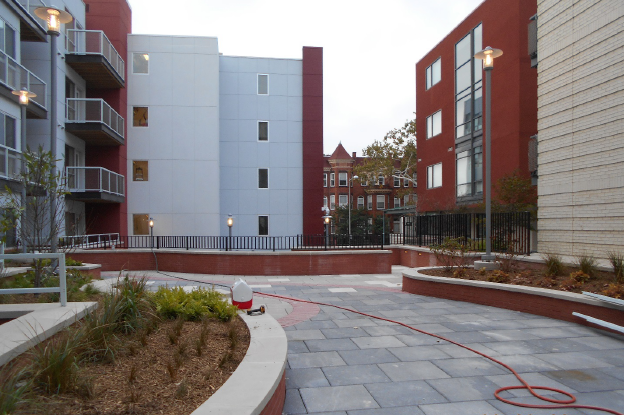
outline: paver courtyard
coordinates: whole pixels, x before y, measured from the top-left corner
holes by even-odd
[[[439,339],[418,333],[398,325],[326,306],[295,305],[256,295],[253,304],[266,303],[271,313],[284,325],[289,342],[285,414],[363,415],[512,414],[551,415],[598,414],[604,412],[576,409],[530,409],[511,406],[495,399],[494,391],[503,386],[519,385],[518,381],[505,369],[484,358]],[[393,267],[393,274],[301,277],[243,277],[255,290],[338,305],[406,323],[423,330],[438,334],[483,352],[513,367],[532,385],[554,387],[573,393],[580,404],[600,406],[622,411],[624,407],[624,338],[572,323],[491,307],[415,295],[400,292],[401,267]],[[505,391],[500,395],[524,403],[548,404],[530,396],[527,390]],[[192,279],[230,284],[239,277],[169,273]],[[175,281],[153,272],[148,272],[154,287],[160,284],[199,285],[196,283]],[[564,400],[562,395],[550,395]]]

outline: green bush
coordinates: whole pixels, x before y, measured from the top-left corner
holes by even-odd
[[[595,258],[591,255],[582,254],[578,256],[576,262],[581,272],[588,275],[591,278],[595,278],[597,271],[597,262]]]
[[[624,256],[623,254],[612,251],[607,253],[608,258],[613,268],[613,271],[615,275],[615,279],[616,283],[624,283]]]
[[[464,237],[456,238],[452,238],[446,237],[440,245],[431,245],[430,248],[436,259],[437,263],[441,264],[446,272],[450,272],[455,267],[462,267],[466,266],[467,259],[466,255],[468,250],[468,245],[470,245],[470,241],[467,242]]]
[[[553,277],[563,275],[564,267],[560,256],[555,254],[548,253],[543,256],[545,263],[546,269],[544,274],[548,277]]]
[[[213,290],[209,290],[201,288],[187,293],[182,287],[159,287],[158,291],[154,295],[154,300],[158,313],[165,318],[173,319],[180,317],[186,320],[197,320],[207,315],[213,316],[222,321],[230,321],[237,313],[237,308],[226,301],[222,295]]]
[[[75,384],[78,366],[77,363],[80,358],[80,352],[82,344],[82,331],[68,330],[46,342],[37,345],[30,351],[31,361],[30,369],[33,373],[34,382],[46,392],[58,394],[72,389]]]
[[[20,403],[25,401],[25,398],[28,390],[32,384],[32,380],[28,373],[27,368],[22,368],[20,369],[9,363],[0,368],[0,414],[10,414],[15,413]]]
[[[70,257],[66,257],[65,261],[65,265],[68,266],[82,266],[83,264],[84,263],[78,260],[75,260]]]

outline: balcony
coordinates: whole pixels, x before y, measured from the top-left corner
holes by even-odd
[[[34,10],[39,7],[48,6],[41,0],[12,0],[5,3],[19,16],[20,22],[20,40],[24,41],[47,42],[47,38],[46,23],[41,19],[35,15]]]
[[[101,167],[66,167],[66,174],[68,189],[70,193],[67,197],[74,200],[93,203],[122,203],[125,199],[125,185],[124,176]]]
[[[125,70],[125,63],[121,57],[117,52],[103,31],[70,29],[66,33],[66,62],[71,67],[86,80],[88,86],[94,88],[123,88],[125,84],[124,76]]]
[[[66,102],[66,131],[70,132],[78,137],[83,139],[87,145],[96,146],[118,146],[124,144],[124,126],[125,120],[102,99],[69,98]]]
[[[24,88],[38,95],[30,100],[32,105],[28,105],[27,110],[27,117],[43,119],[47,118],[47,110],[46,106],[47,98],[47,84],[20,64],[14,59],[2,51],[0,51],[0,95],[1,95],[16,103],[19,103],[19,97],[10,93],[14,90],[19,90]]]

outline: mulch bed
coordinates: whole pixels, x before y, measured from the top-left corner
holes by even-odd
[[[80,414],[163,414],[178,415],[189,414],[207,400],[231,375],[245,356],[250,340],[249,332],[244,322],[239,317],[228,323],[212,320],[206,322],[209,332],[200,356],[195,348],[202,328],[202,322],[184,322],[177,343],[171,344],[170,333],[174,332],[176,322],[172,320],[162,321],[156,330],[143,338],[145,346],[141,344],[142,332],[126,340],[123,350],[117,354],[113,363],[90,363],[81,367],[76,388],[73,392],[57,395],[36,394],[35,399],[25,413],[35,412],[59,415]]]

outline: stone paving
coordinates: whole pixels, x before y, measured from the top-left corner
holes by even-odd
[[[298,304],[255,296],[253,304],[266,303],[269,310],[283,325],[289,340],[285,414],[350,415],[504,415],[555,415],[600,414],[605,412],[576,409],[527,409],[506,404],[494,398],[494,391],[503,386],[519,385],[518,381],[505,369],[467,350],[398,325],[327,306],[300,309]],[[492,307],[409,294],[400,292],[401,267],[393,267],[392,275],[353,275],[302,277],[243,277],[257,291],[334,304],[409,324],[419,329],[438,334],[483,352],[512,366],[532,385],[549,386],[573,393],[580,404],[601,406],[624,412],[624,337],[567,322]],[[504,391],[501,396],[525,403],[546,404],[533,397],[525,390]],[[203,281],[214,281],[230,284],[238,277],[226,276],[167,273]],[[145,272],[154,282],[154,287],[161,284],[199,285],[192,282],[180,282],[152,272]],[[547,396],[565,398],[546,391]]]

